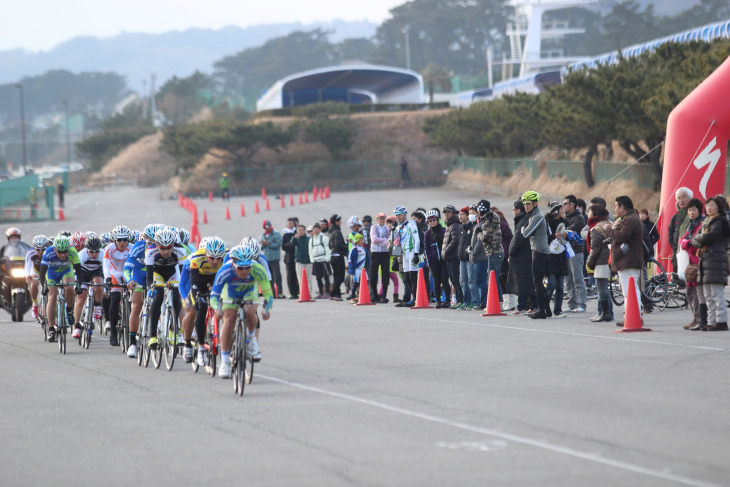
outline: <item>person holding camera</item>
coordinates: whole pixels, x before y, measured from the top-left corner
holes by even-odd
[[[589,320],[592,322],[610,322],[614,320],[610,299],[608,284],[611,272],[609,262],[610,249],[607,231],[610,226],[608,210],[599,204],[591,204],[588,210],[588,223],[589,231],[586,241],[586,245],[589,252],[586,266],[594,272],[595,284],[599,302],[599,313]]]

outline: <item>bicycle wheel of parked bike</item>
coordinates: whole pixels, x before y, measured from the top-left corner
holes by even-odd
[[[623,306],[624,302],[624,297],[621,289],[620,282],[618,275],[612,275],[608,283],[611,299],[616,306]]]
[[[654,273],[652,277],[648,280],[642,293],[646,299],[653,303],[658,303],[664,301],[667,295],[668,291],[669,277],[666,273],[663,267],[659,262],[652,258],[648,261],[648,265],[653,266]]]
[[[165,334],[167,339],[165,341],[165,349],[164,347],[166,366],[168,371],[172,370],[177,353],[177,318],[175,315],[174,309],[169,309],[165,314]]]

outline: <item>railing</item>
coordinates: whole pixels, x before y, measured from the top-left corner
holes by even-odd
[[[533,159],[492,159],[473,157],[459,157],[454,166],[454,169],[474,172],[484,174],[493,174],[497,177],[502,178],[507,178],[518,172],[526,172],[534,179],[540,176],[537,161]]]
[[[41,219],[52,219],[54,215],[54,188],[50,186],[39,186],[39,177],[36,173],[22,177],[0,182],[0,222],[12,222]]]

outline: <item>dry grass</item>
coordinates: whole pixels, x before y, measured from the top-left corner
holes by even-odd
[[[92,177],[92,183],[101,183],[106,180],[113,179],[128,181],[132,181],[141,186],[151,186],[167,183],[175,171],[174,160],[159,150],[159,145],[163,136],[161,131],[145,137],[124,149],[105,166],[100,173],[96,174]]]

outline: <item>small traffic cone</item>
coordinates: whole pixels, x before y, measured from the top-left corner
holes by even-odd
[[[207,213],[207,212],[205,209],[203,212],[203,224],[208,224]]]
[[[330,191],[329,186],[326,186],[325,189],[325,198],[329,198],[330,196]]]
[[[209,190],[209,201],[212,202],[213,202],[214,198],[213,200],[213,194],[212,190]]]
[[[229,206],[227,204],[226,209],[226,215],[225,219],[228,220],[230,220],[231,219]]]
[[[255,203],[255,213],[259,213],[260,212],[258,200],[256,200]]]
[[[290,193],[290,199],[289,204],[290,206],[294,206],[294,204],[293,193]]]
[[[299,192],[299,200],[298,202],[300,205],[303,204],[302,192]]]
[[[506,314],[502,312],[499,300],[499,291],[497,285],[495,270],[491,270],[489,284],[487,300],[487,306],[485,312],[480,316],[505,316]]]
[[[240,208],[241,216],[244,217],[246,216],[245,211],[244,205],[242,202]]]
[[[423,270],[423,268],[419,268],[418,275],[418,280],[415,305],[410,309],[433,309],[430,305]]]
[[[312,193],[312,201],[315,202],[317,201],[317,194],[316,190],[313,190]]]
[[[304,203],[309,203],[308,194],[308,192],[306,191],[304,191]]]
[[[266,202],[265,207],[266,210],[270,210],[270,203],[268,199],[266,199],[265,202]]]
[[[315,300],[311,299],[310,292],[308,286],[308,282],[307,277],[306,268],[302,268],[300,290],[300,296],[298,302],[315,302]]]
[[[620,330],[615,330],[615,332],[640,332],[653,331],[648,328],[644,328],[642,319],[636,294],[636,285],[633,277],[629,277],[628,284],[628,291],[626,295],[624,327]]]
[[[59,216],[58,220],[61,221],[65,221],[65,216],[63,208],[59,208]]]
[[[179,191],[178,196],[178,205],[182,207],[183,205],[183,200],[182,195]]]
[[[281,208],[285,208],[285,199],[283,195],[281,195]]]
[[[357,306],[366,305],[375,305],[371,300],[368,282],[366,270],[363,268],[361,272],[360,284],[359,293],[358,303],[354,304]]]
[[[262,191],[261,195],[262,199],[267,199],[265,187],[262,187]]]

